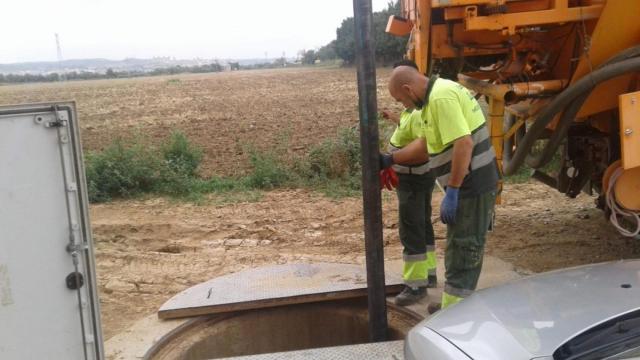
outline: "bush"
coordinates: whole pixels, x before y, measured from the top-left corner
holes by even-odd
[[[251,188],[266,189],[272,189],[286,184],[291,180],[290,173],[291,169],[287,168],[285,162],[283,162],[275,152],[259,152],[254,149],[250,149],[250,160],[253,170],[246,179],[246,185]]]
[[[170,171],[190,177],[195,176],[198,168],[201,164],[203,153],[202,149],[198,146],[192,145],[184,134],[180,132],[175,132],[171,134],[169,141],[162,146],[162,153],[165,161]]]
[[[294,162],[291,172],[295,174],[294,180],[298,180],[298,185],[312,188],[324,192],[327,196],[336,197],[351,196],[361,189],[361,159],[359,133],[356,128],[345,128],[338,131],[336,138],[327,139],[311,148],[308,154]]]
[[[310,176],[323,179],[346,179],[349,177],[360,174],[361,168],[360,139],[358,131],[354,128],[340,129],[337,138],[333,139],[328,139],[318,145],[312,147],[307,157],[307,164]]]
[[[101,152],[93,152],[88,154],[86,161],[86,174],[90,201],[95,202],[107,201],[117,197],[129,197],[144,193],[153,192],[176,196],[186,195],[207,187],[201,183],[205,180],[197,178],[197,171],[202,159],[202,150],[189,142],[185,135],[179,132],[174,132],[160,147],[159,151],[142,138],[138,137],[128,142],[117,138],[111,145]]]
[[[86,162],[86,172],[90,201],[94,202],[107,201],[114,197],[126,197],[153,190],[160,177],[162,164],[150,147],[144,146],[140,141],[128,146],[120,139],[116,139],[111,145],[101,152],[93,152],[88,154]]]
[[[156,190],[161,193],[176,196],[186,195],[201,187],[200,183],[202,179],[197,178],[197,171],[202,160],[203,152],[201,148],[190,143],[185,135],[180,132],[173,132],[170,136],[168,140],[161,145],[161,149],[163,165],[161,177]]]

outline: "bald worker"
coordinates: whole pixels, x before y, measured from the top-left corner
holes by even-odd
[[[436,178],[447,190],[440,206],[440,219],[447,226],[447,243],[445,253],[445,287],[440,304],[430,304],[429,313],[456,303],[468,296],[475,290],[482,266],[486,233],[492,220],[499,174],[485,119],[479,104],[472,94],[460,84],[433,76],[429,79],[410,66],[401,66],[394,69],[389,81],[389,91],[392,97],[410,111],[415,109],[421,112],[424,138],[417,139],[401,149],[390,154],[381,154],[381,168],[387,168],[395,164],[410,165],[429,162],[431,170]]]

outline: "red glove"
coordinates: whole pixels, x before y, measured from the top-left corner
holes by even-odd
[[[381,186],[381,190],[385,188],[385,186],[388,190],[392,190],[398,186],[399,180],[397,175],[393,168],[390,167],[385,169],[381,170],[379,175],[380,177]]]

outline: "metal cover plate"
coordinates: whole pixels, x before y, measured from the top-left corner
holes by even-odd
[[[160,307],[158,314],[159,318],[167,319],[262,308],[292,304],[314,302],[367,296],[366,270],[361,266],[348,264],[315,263],[313,264],[288,264],[256,268],[216,278],[192,287],[176,295]],[[386,272],[386,292],[390,294],[400,292],[403,282],[400,275],[390,272]]]
[[[266,354],[228,358],[224,358],[227,360],[351,360],[349,359],[358,360],[365,358],[369,360],[399,360],[404,359],[403,352],[403,347],[404,341],[395,341],[354,345],[313,349],[297,351]]]

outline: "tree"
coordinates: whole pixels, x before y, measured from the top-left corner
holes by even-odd
[[[322,61],[332,60],[337,58],[337,56],[335,48],[336,40],[333,40],[328,44],[322,47],[317,51],[317,55],[319,60]]]
[[[335,50],[337,55],[347,64],[353,64],[355,60],[355,38],[354,29],[355,23],[353,17],[349,17],[343,21],[340,27],[336,30],[337,36],[335,42]]]
[[[112,68],[108,68],[106,72],[106,77],[109,78],[116,78],[117,76],[113,69]]]
[[[61,78],[59,74],[54,72],[55,73],[51,73],[46,76],[46,80],[44,81],[51,82],[60,81],[60,77]]]
[[[285,57],[280,57],[282,58],[276,58],[278,59],[274,60],[273,65],[276,67],[286,67],[287,65],[287,61]]]
[[[308,51],[304,51],[302,58],[302,63],[305,64],[312,65],[314,64],[316,59],[317,59],[317,53],[313,50],[306,50]]]
[[[386,27],[388,20],[391,15],[396,15],[400,14],[400,5],[398,1],[393,2],[389,2],[387,8],[380,12],[374,13],[373,19],[374,39],[376,46],[375,56],[378,62],[385,64],[389,64],[402,59],[406,51],[407,37],[399,37],[386,33]]]
[[[402,59],[405,52],[407,38],[403,37],[396,37],[385,32],[387,22],[390,15],[396,15],[400,13],[400,5],[398,1],[388,2],[388,6],[385,10],[373,13],[373,38],[375,45],[375,52],[376,60],[384,64],[390,63]],[[341,25],[337,30],[337,37],[334,45],[336,54],[347,64],[352,64],[355,60],[355,25],[353,17],[349,17],[343,21]]]

